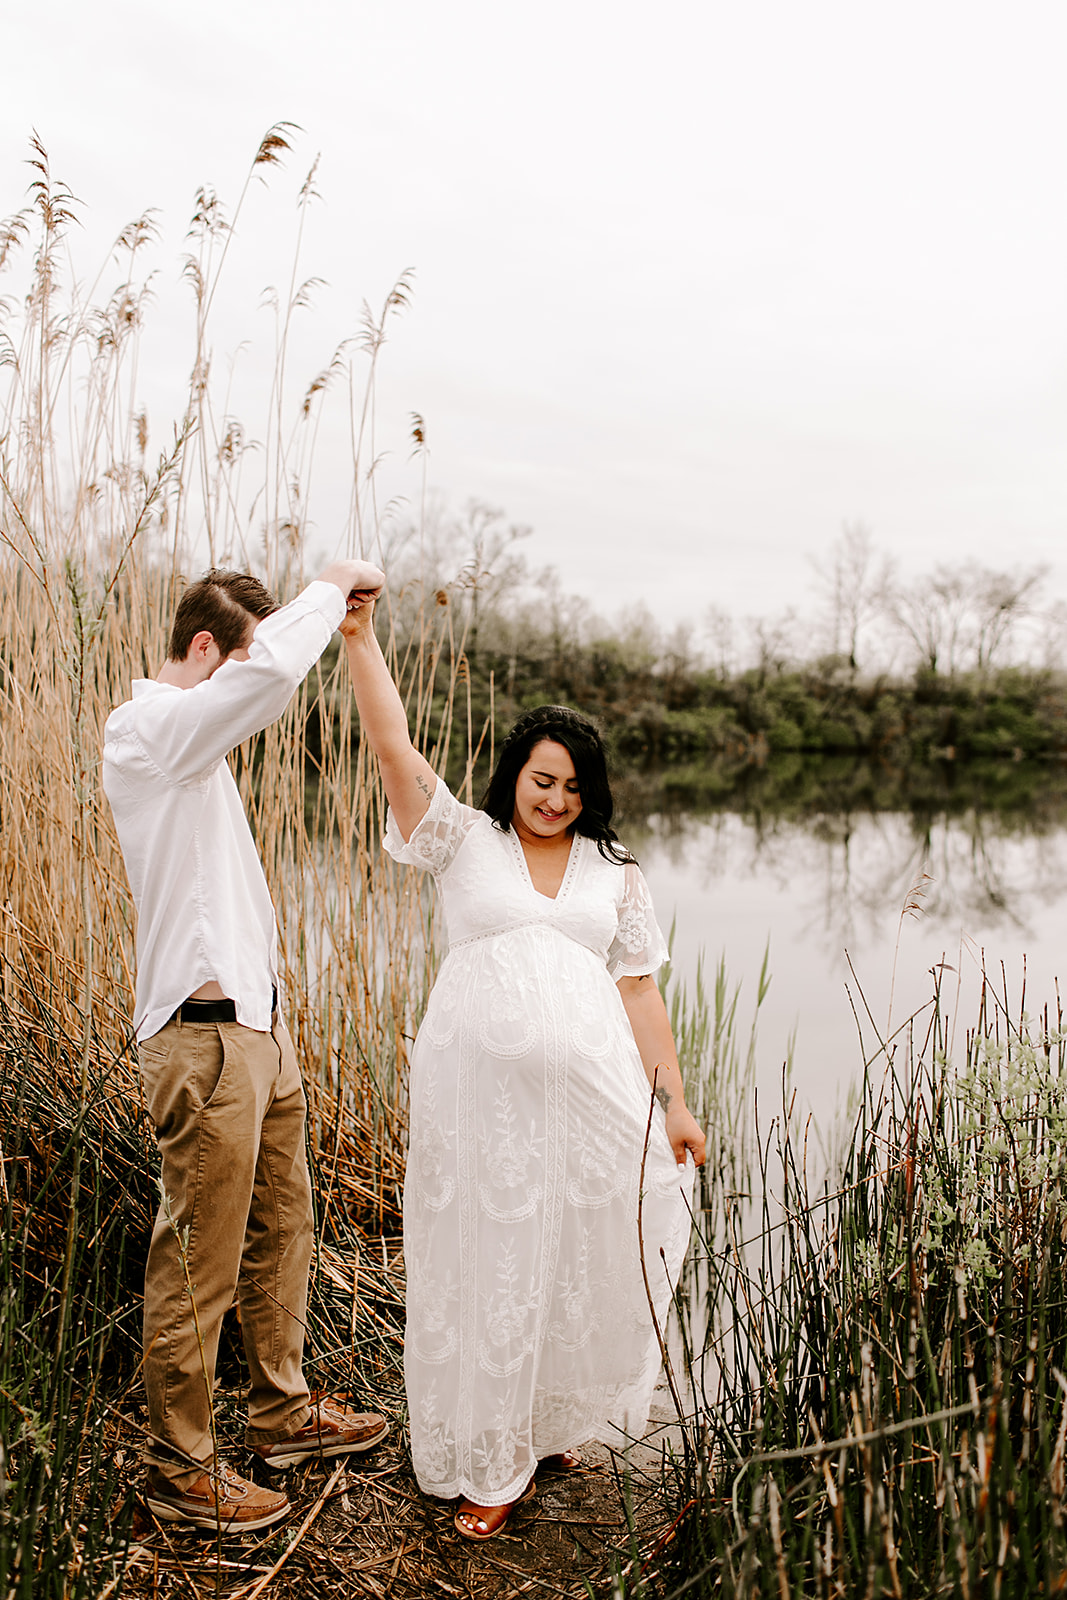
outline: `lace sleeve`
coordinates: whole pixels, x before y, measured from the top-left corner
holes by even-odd
[[[657,921],[647,883],[636,863],[629,863],[623,868],[624,878],[622,892],[619,898],[617,931],[608,952],[607,963],[610,976],[615,980],[623,976],[644,976],[655,972],[669,957],[669,950]]]
[[[443,780],[439,776],[427,811],[413,831],[409,840],[405,843],[390,809],[383,838],[383,847],[397,862],[429,870],[436,879],[447,869],[464,837],[481,813],[455,799]]]

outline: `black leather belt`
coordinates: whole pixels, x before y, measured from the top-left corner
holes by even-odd
[[[170,1020],[193,1024],[233,1023],[237,1021],[235,1002],[230,998],[214,999],[190,999],[184,1001],[173,1014]],[[272,1016],[277,1008],[277,990],[272,988]]]

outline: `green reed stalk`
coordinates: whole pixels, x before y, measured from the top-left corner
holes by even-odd
[[[768,1130],[752,1125],[750,1192],[763,1197],[748,1209],[728,1202],[720,1172],[709,1177],[724,1192],[702,1219],[697,1264],[706,1277],[707,1335],[690,1372],[696,1405],[689,1424],[696,1466],[675,1483],[680,1505],[689,1506],[670,1544],[645,1567],[662,1595],[828,1596],[1027,1595],[1057,1592],[1067,1573],[1064,1518],[1067,1415],[1067,1090],[1061,1018],[1012,1016],[1006,996],[987,988],[957,1065],[949,1057],[954,1023],[936,987],[930,1004],[866,1072],[851,1135],[837,1168],[816,1180],[808,1164],[805,1135],[788,1100]]]

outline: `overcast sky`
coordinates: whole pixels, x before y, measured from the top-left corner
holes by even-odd
[[[1067,415],[1067,97],[1063,94],[1067,15],[1062,3],[902,0],[877,7],[848,0],[738,4],[733,0],[537,0],[303,0],[303,4],[5,1],[0,213],[23,204],[31,128],[87,209],[84,247],[96,250],[146,205],[160,211],[160,304],[168,306],[194,193],[204,183],[233,203],[261,135],[280,118],[301,126],[285,169],[251,195],[228,289],[232,311],[214,327],[217,355],[252,337],[263,287],[288,273],[299,185],[321,151],[303,270],[325,280],[302,324],[300,355],[309,378],[405,268],[415,268],[415,295],[382,356],[378,443],[404,462],[410,412],[427,420],[430,482],[457,508],[473,496],[535,530],[525,552],[607,613],[641,600],[666,622],[718,605],[738,615],[809,604],[810,555],[825,551],[846,522],[862,521],[909,574],[972,558],[998,568],[1047,561],[1063,594]],[[154,422],[185,398],[161,356],[149,382]],[[332,553],[327,431],[318,535]]]

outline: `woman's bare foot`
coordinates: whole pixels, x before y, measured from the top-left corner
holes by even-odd
[[[500,1532],[506,1523],[512,1509],[512,1504],[490,1507],[481,1507],[469,1501],[463,1501],[455,1517],[454,1524],[458,1532],[467,1539],[480,1540],[488,1539]]]

